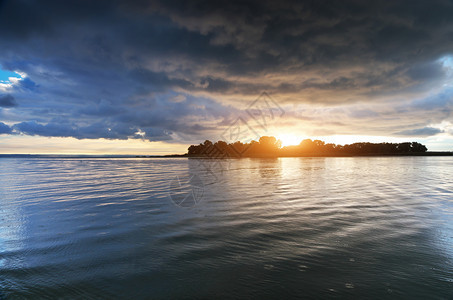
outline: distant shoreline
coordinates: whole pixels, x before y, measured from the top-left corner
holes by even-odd
[[[128,155],[102,155],[80,154],[0,154],[0,158],[56,158],[54,157],[63,158],[81,158],[79,159],[86,158],[170,158],[183,157],[187,157],[187,154],[158,155],[136,155],[132,154]]]
[[[453,156],[453,152],[443,151],[427,151],[429,152],[417,153],[404,153],[382,154],[345,154],[331,155],[311,153],[307,153],[306,155],[290,156],[283,156],[263,155],[235,157],[215,157],[199,155],[178,154],[164,155],[98,155],[68,154],[0,154],[0,158],[71,158],[75,159],[92,158],[198,158],[209,159],[252,158],[282,158],[289,157],[287,158],[304,157],[308,158],[313,157],[391,157],[414,156]]]
[[[380,153],[374,154],[324,154],[308,153],[304,155],[283,155],[277,156],[269,155],[253,156],[231,157],[223,157],[224,158],[282,158],[289,157],[293,158],[300,157],[390,157],[413,156],[453,156],[453,152],[433,151],[432,152],[410,153],[403,153],[381,154]],[[222,159],[222,157],[216,157],[211,157],[207,155],[203,156],[197,155],[186,155],[186,157],[191,158],[205,158],[209,159],[211,158],[218,159]]]

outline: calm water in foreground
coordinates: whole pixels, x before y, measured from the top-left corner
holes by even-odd
[[[453,299],[453,161],[452,157],[319,158],[245,159],[220,161],[193,159],[127,159],[57,158],[0,158],[0,287],[2,299],[29,298],[123,298],[128,299],[213,298],[358,298]]]

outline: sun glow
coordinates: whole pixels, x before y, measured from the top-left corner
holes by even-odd
[[[338,145],[342,145],[355,143],[362,142],[381,143],[385,142],[396,143],[407,142],[410,138],[393,137],[381,136],[373,136],[351,135],[342,135],[320,136],[306,136],[286,133],[284,134],[275,135],[277,139],[281,140],[283,147],[295,145],[299,145],[301,141],[305,139],[318,140],[324,141],[326,143],[333,143]],[[447,126],[447,123],[443,123],[442,126]],[[440,125],[432,127],[442,127]]]
[[[298,145],[302,140],[302,138],[297,136],[298,135],[290,134],[281,134],[277,136],[277,139],[281,140],[282,144],[282,146]]]

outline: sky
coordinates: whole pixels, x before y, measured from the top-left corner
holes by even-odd
[[[294,144],[305,138],[319,139],[340,144],[365,141],[376,142],[419,141],[432,150],[453,150],[453,2],[444,0],[422,1],[189,1],[114,1],[0,0],[0,153],[160,154],[185,153],[188,146],[206,140],[248,141],[262,135],[272,135],[282,139],[283,144]]]

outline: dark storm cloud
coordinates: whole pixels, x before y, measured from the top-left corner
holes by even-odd
[[[370,107],[345,112],[350,120],[377,120],[385,116],[385,111],[372,109],[375,103],[390,103],[392,112],[399,111],[404,124],[437,123],[451,119],[451,91],[440,91],[451,78],[453,65],[448,58],[453,52],[453,3],[449,1],[408,1],[404,0],[383,2],[345,1],[106,1],[9,0],[0,5],[0,68],[24,72],[28,75],[10,87],[4,87],[7,99],[0,98],[0,106],[13,108],[14,112],[8,115],[8,122],[15,122],[14,132],[32,135],[90,138],[169,140],[175,134],[211,134],[217,126],[231,119],[247,104],[240,105],[241,99],[249,100],[266,90],[278,95],[282,104],[310,104],[341,107],[355,103],[369,103]],[[407,131],[424,135],[429,132],[415,127]],[[393,117],[392,121],[398,129],[398,118]],[[425,118],[411,123],[412,118]]]
[[[436,128],[429,127],[426,127],[422,128],[418,128],[416,129],[403,131],[396,133],[397,135],[408,136],[423,136],[423,137],[435,135],[444,132],[443,130]]]
[[[19,86],[22,90],[23,89],[30,91],[36,91],[38,87],[33,81],[28,78],[25,78],[19,81]]]
[[[14,97],[13,96],[9,94],[5,95],[0,94],[0,107],[13,107],[17,106],[17,104]]]
[[[16,132],[31,135],[49,136],[62,137],[75,136],[75,130],[70,126],[60,124],[56,124],[50,123],[46,125],[39,124],[33,121],[27,121],[29,122],[24,122],[14,125],[13,128]]]
[[[45,125],[40,124],[32,121],[15,124],[12,128],[16,134],[36,135],[50,137],[73,137],[79,139],[95,139],[99,138],[124,140],[130,138],[145,138],[152,141],[155,140],[170,140],[168,132],[152,128],[147,129],[144,136],[136,135],[137,132],[137,128],[128,127],[123,124],[118,125],[107,124],[103,122],[98,122],[84,127],[80,127],[74,124],[64,124],[51,122]]]
[[[1,122],[0,123],[0,134],[10,134],[12,131],[12,129],[7,125]]]

